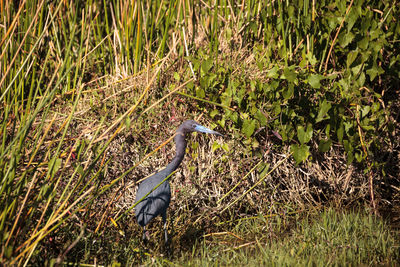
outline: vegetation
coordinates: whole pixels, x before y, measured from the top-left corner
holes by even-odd
[[[245,264],[251,266],[326,266],[331,265],[336,266],[368,264],[366,265],[387,264],[391,263],[388,259],[397,257],[393,238],[388,233],[383,222],[370,215],[363,213],[343,213],[330,209],[321,213],[317,217],[313,216],[298,221],[295,226],[291,226],[292,230],[277,242],[271,241],[276,239],[267,232],[271,229],[277,234],[290,227],[285,226],[285,219],[257,217],[252,222],[246,221],[237,223],[233,229],[235,234],[226,232],[219,235],[207,236],[202,244],[198,245],[192,256],[178,260],[178,265],[198,266],[233,265],[237,266]],[[154,259],[161,264],[163,259]]]
[[[1,264],[35,265],[77,262],[84,264],[145,263],[203,265],[216,264],[326,265],[395,264],[399,257],[398,218],[400,211],[399,140],[399,117],[400,45],[400,5],[395,1],[280,1],[140,1],[32,1],[0,1],[1,20],[0,89],[1,106],[0,209]],[[145,247],[140,242],[141,230],[133,221],[134,190],[137,182],[168,162],[173,153],[173,144],[168,142],[175,128],[184,118],[192,118],[225,134],[225,139],[195,135],[191,139],[184,165],[172,178],[173,197],[170,209],[172,240],[171,248],[160,246],[160,225],[155,222],[151,230],[154,242]],[[356,211],[341,212],[356,207]]]

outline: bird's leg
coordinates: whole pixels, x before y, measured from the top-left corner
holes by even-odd
[[[143,242],[146,243],[147,243],[148,238],[147,237],[148,232],[147,231],[144,225],[143,230]]]
[[[166,213],[164,213],[163,215],[162,213],[162,217],[164,224],[164,230],[165,240],[165,244],[169,243],[168,242],[167,226]]]
[[[168,241],[167,226],[167,225],[166,221],[165,223],[164,221],[164,228],[165,242],[167,245]]]

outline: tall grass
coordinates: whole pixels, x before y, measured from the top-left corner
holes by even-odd
[[[197,246],[193,251],[192,255],[185,254],[177,263],[187,266],[211,266],[220,265],[241,266],[245,265],[254,266],[340,266],[379,265],[383,264],[395,265],[399,252],[396,242],[384,221],[364,212],[348,212],[338,211],[330,208],[320,212],[310,212],[306,218],[288,215],[280,217],[257,217],[250,220],[239,221],[231,233],[222,233],[218,235],[209,235],[205,237],[205,241]],[[279,233],[278,236],[263,233],[267,227],[274,234]],[[286,226],[295,223],[288,233]],[[296,222],[292,221],[297,217]]]
[[[44,1],[25,1],[19,2],[2,2],[2,27],[1,79],[0,83],[2,106],[1,180],[1,205],[0,228],[2,243],[1,258],[3,263],[27,264],[42,240],[61,227],[79,212],[91,205],[100,194],[104,194],[113,183],[99,190],[99,180],[108,163],[102,160],[107,147],[124,125],[124,119],[132,114],[140,104],[146,92],[138,99],[136,104],[114,124],[111,136],[107,137],[107,142],[96,144],[106,136],[101,126],[106,116],[96,118],[101,124],[88,141],[82,134],[71,137],[71,123],[77,119],[76,108],[82,96],[91,93],[87,85],[94,80],[104,84],[103,74],[115,74],[122,78],[134,75],[145,69],[149,71],[163,63],[164,58],[178,43],[182,43],[181,30],[193,14],[190,3],[185,1],[166,2],[162,1],[137,1],[132,4],[126,1],[48,2]],[[61,100],[69,102],[64,109],[57,111],[53,110]],[[147,78],[149,88],[156,80]],[[172,32],[177,42],[170,43]]]
[[[0,172],[0,222],[1,264],[27,265],[31,262],[38,263],[42,258],[59,256],[59,264],[72,248],[78,244],[87,228],[96,228],[90,235],[96,237],[108,226],[123,232],[119,222],[121,211],[110,216],[113,205],[122,195],[113,188],[140,163],[135,164],[116,177],[107,177],[109,165],[113,159],[106,156],[110,145],[123,130],[132,127],[146,128],[137,123],[139,116],[150,114],[152,109],[176,93],[182,96],[214,107],[213,112],[223,127],[228,119],[237,132],[236,138],[248,137],[244,144],[257,149],[257,143],[251,137],[255,130],[253,116],[243,102],[226,98],[243,92],[254,97],[255,88],[234,88],[224,79],[237,71],[219,66],[221,49],[238,50],[257,42],[262,48],[262,69],[269,69],[268,78],[280,76],[268,65],[272,62],[284,70],[281,77],[293,77],[293,69],[286,68],[302,54],[304,60],[299,65],[309,68],[318,57],[320,71],[324,60],[329,61],[329,42],[316,42],[316,29],[310,26],[316,17],[315,4],[303,0],[303,9],[293,10],[287,1],[262,2],[258,1],[177,1],[55,1],[33,0],[29,1],[1,1],[0,80],[1,119]],[[102,95],[106,89],[119,89],[112,96],[121,94],[128,89],[118,87],[122,82],[137,77],[143,78],[145,86],[129,88],[134,93],[132,102],[121,111],[118,102],[109,107]],[[68,243],[57,253],[52,251],[40,256],[41,243],[46,242],[51,248],[56,236]],[[222,204],[232,213],[232,206],[253,191],[253,186],[239,198]],[[153,87],[162,88],[156,93],[163,96],[150,105],[149,91]],[[94,212],[104,198],[108,199],[100,216]],[[262,184],[269,168],[263,163],[264,175],[255,186]],[[81,231],[77,234],[67,232],[71,224]],[[289,87],[288,92],[276,92],[274,97],[292,95]],[[167,81],[160,79],[165,71],[170,74]],[[85,109],[94,112],[86,118]],[[239,121],[232,122],[236,111]],[[202,47],[202,40],[206,40],[207,48]],[[303,22],[304,32],[298,30]],[[100,222],[94,223],[94,218],[100,218]],[[239,80],[244,81],[243,77],[233,76]],[[230,150],[225,146],[220,146],[225,151]],[[250,110],[258,110],[255,104]],[[326,38],[334,31],[332,27]],[[261,100],[254,98],[253,104]],[[284,138],[288,136],[296,134],[289,132]],[[181,90],[185,85],[189,90]]]

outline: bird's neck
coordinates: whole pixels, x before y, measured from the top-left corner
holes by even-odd
[[[174,140],[176,144],[176,154],[172,161],[168,164],[166,168],[168,172],[169,173],[175,171],[178,167],[182,161],[184,157],[185,153],[186,145],[185,134],[178,131],[174,139]]]

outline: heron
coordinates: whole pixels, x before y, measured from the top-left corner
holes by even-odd
[[[169,175],[176,170],[184,158],[186,146],[187,145],[186,138],[187,135],[192,132],[196,132],[212,134],[222,136],[222,134],[201,125],[195,121],[191,120],[187,120],[180,125],[176,132],[174,139],[176,147],[176,155],[172,160],[165,168],[146,179],[139,184],[137,191],[135,203],[138,203],[135,207],[135,213],[138,224],[143,228],[143,241],[146,242],[147,238],[146,225],[154,218],[161,215],[164,226],[165,245],[168,243],[167,224],[167,209],[169,205],[171,197],[171,193],[169,179],[165,180]],[[140,202],[139,201],[147,195],[147,197]],[[163,181],[162,185],[158,185]],[[154,189],[157,185],[158,187]]]

